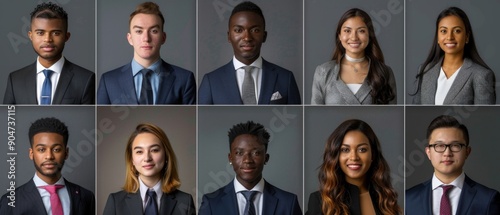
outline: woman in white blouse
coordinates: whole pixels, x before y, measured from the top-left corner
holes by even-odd
[[[332,60],[317,67],[314,75],[311,104],[350,104],[354,105],[365,104],[396,104],[396,85],[393,73],[390,67],[384,64],[384,58],[376,38],[372,20],[366,12],[357,8],[353,8],[344,13],[337,25],[336,34],[336,46]]]
[[[434,41],[430,52],[424,63],[420,66],[418,74],[416,77],[416,91],[412,95],[414,104],[431,104],[435,105],[458,104],[495,104],[496,97],[495,92],[495,75],[478,54],[476,47],[470,22],[464,11],[456,7],[451,7],[442,11],[437,18]]]

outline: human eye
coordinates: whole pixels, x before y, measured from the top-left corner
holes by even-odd
[[[59,31],[56,31],[52,32],[52,35],[55,36],[60,36],[61,34],[61,32]]]
[[[144,152],[141,150],[137,150],[136,149],[135,154],[142,154]]]
[[[343,147],[340,149],[341,153],[349,153],[350,149],[346,147]]]
[[[236,27],[232,30],[236,33],[240,33],[244,30],[243,29],[239,27]]]
[[[362,147],[358,149],[358,153],[359,152],[363,153],[368,152],[368,148],[366,147]]]
[[[142,30],[135,30],[135,33],[138,34],[142,34]]]
[[[350,33],[351,32],[350,29],[344,29],[345,34],[346,33]]]
[[[437,144],[434,146],[436,150],[440,151],[444,151],[446,147],[446,145],[444,144]]]
[[[443,34],[446,34],[447,33],[446,29],[441,29],[439,32]]]
[[[151,33],[156,34],[160,31],[157,29],[153,29],[152,28]]]
[[[156,152],[154,153],[160,152],[160,149],[158,148],[155,148],[151,149],[151,152]]]
[[[452,143],[454,144],[450,144],[450,147],[454,150],[452,151],[457,151],[461,149],[462,145],[458,143]]]
[[[455,28],[454,33],[461,33],[463,31],[460,29],[456,29]]]
[[[53,152],[61,152],[62,151],[61,147],[57,147],[53,149]]]
[[[36,31],[35,34],[39,36],[43,36],[44,34],[44,32],[42,31]]]
[[[42,147],[41,147],[37,148],[38,153],[39,152],[43,152],[41,153],[45,152],[46,149]]]

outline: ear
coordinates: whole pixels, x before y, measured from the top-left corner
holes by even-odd
[[[266,163],[269,161],[270,155],[266,153],[265,162]]]
[[[469,146],[467,146],[466,151],[466,159],[467,159],[471,152],[471,147]]]
[[[69,156],[69,148],[66,147],[65,152],[66,154],[64,159],[66,160]]]
[[[429,160],[431,160],[430,153],[430,147],[425,147],[425,151]]]
[[[31,41],[32,41],[32,34],[33,34],[31,30],[29,31],[28,32],[28,36]]]
[[[167,36],[166,32],[162,32],[162,39],[161,44],[164,44],[166,42]]]
[[[30,160],[33,160],[33,150],[30,146],[29,151],[29,156]]]
[[[131,33],[127,33],[127,39],[130,45],[133,46],[132,38],[131,37]]]
[[[71,33],[70,32],[66,32],[66,36],[65,41],[66,43],[68,41],[71,35]]]
[[[232,162],[232,158],[231,153],[228,153],[228,161],[231,162]]]
[[[228,43],[231,43],[230,37],[230,33],[228,30],[227,35],[227,39]]]
[[[264,35],[262,43],[266,43],[265,42],[267,38],[267,31],[264,31]]]

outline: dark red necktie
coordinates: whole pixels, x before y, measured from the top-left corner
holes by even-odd
[[[52,215],[64,215],[62,205],[60,199],[58,195],[57,190],[65,186],[63,185],[48,185],[44,186],[40,186],[40,188],[44,188],[46,190],[50,193],[50,199]]]
[[[452,215],[452,211],[450,201],[448,196],[448,192],[455,186],[451,185],[444,185],[442,186],[443,192],[441,199],[440,208],[440,215]]]

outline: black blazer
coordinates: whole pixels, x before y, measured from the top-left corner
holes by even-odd
[[[140,195],[140,190],[135,193],[128,193],[122,190],[118,192],[110,194],[107,201],[106,205],[104,209],[103,215],[139,215],[143,214],[143,208],[142,199]],[[195,210],[194,203],[191,195],[179,190],[177,190],[170,193],[165,193],[162,195],[161,202],[159,205],[160,209],[159,214],[166,215],[195,215]]]
[[[349,215],[361,215],[360,192],[357,186],[348,183],[346,187],[348,196],[347,194],[345,201],[348,202],[349,208]],[[323,215],[322,210],[322,204],[321,195],[319,191],[317,191],[310,194],[308,206],[308,210],[305,215]],[[378,215],[382,214],[379,208],[377,203],[378,199],[377,195],[373,189],[369,190],[375,212]]]
[[[65,59],[65,62],[62,69],[57,86],[57,87],[52,99],[52,104],[95,104],[95,74],[92,72]],[[36,62],[16,71],[10,73],[7,81],[7,85],[4,97],[3,104],[38,104],[36,78]]]
[[[35,184],[32,178],[31,180],[16,189],[15,194],[15,207],[12,207],[7,204],[11,201],[6,197],[10,194],[8,193],[2,196],[0,203],[0,214],[5,215],[47,215],[46,210],[39,192],[35,185]],[[95,214],[95,197],[92,192],[80,186],[65,180],[65,185],[69,193],[70,201],[70,215],[88,215]]]

